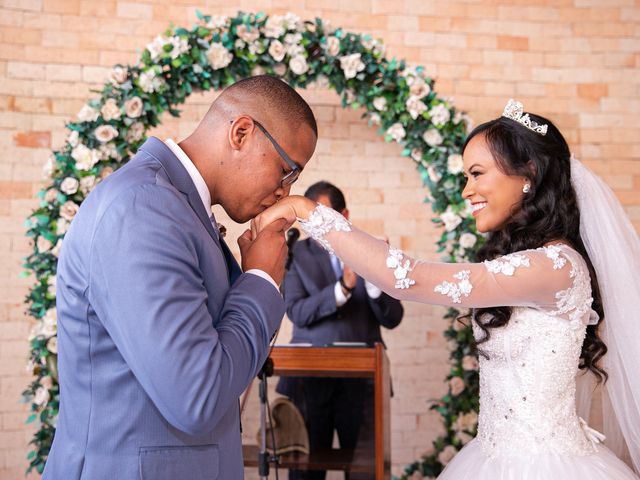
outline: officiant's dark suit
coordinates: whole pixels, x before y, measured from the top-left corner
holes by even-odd
[[[336,257],[332,256],[313,240],[308,239],[295,243],[291,265],[282,284],[287,314],[293,325],[292,343],[310,343],[316,346],[330,345],[335,342],[363,342],[371,345],[382,340],[380,326],[391,329],[399,324],[403,315],[403,308],[400,302],[358,277],[351,292],[342,288],[340,280],[344,268]],[[334,430],[336,430],[342,448],[354,449],[357,443],[360,448],[373,431],[373,415],[365,412],[372,412],[373,384],[369,379],[321,378],[292,379],[284,376],[278,386],[278,391],[290,397],[303,413],[309,434],[311,451],[331,448]],[[319,182],[307,189],[306,196],[348,215],[343,194],[338,188],[326,182]],[[325,479],[325,472],[292,472],[289,479]]]

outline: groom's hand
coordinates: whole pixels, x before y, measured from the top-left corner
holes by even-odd
[[[285,238],[285,231],[293,223],[281,218],[267,225],[253,239],[251,230],[245,231],[238,239],[238,244],[240,248],[242,261],[242,267],[244,271],[252,269],[259,269],[269,274],[279,286],[283,280],[285,269],[285,262],[287,257],[288,251]]]

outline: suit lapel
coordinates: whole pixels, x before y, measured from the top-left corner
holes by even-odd
[[[194,211],[205,228],[216,244],[222,251],[227,268],[231,285],[242,272],[240,267],[224,241],[214,229],[209,213],[207,213],[193,181],[184,167],[165,143],[154,137],[150,137],[143,145],[140,149],[145,151],[150,154],[160,162],[167,174],[172,184],[182,193],[186,196],[189,204]]]

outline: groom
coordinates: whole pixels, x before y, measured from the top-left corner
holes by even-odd
[[[242,224],[290,193],[290,187],[314,152],[318,132],[311,108],[292,88],[274,77],[257,76],[236,83],[222,92],[194,132],[180,144],[151,137],[128,164],[101,183],[82,205],[65,238],[58,265],[57,298],[61,402],[56,434],[44,473],[44,480],[109,480],[150,479],[159,480],[242,479],[243,473],[238,397],[264,363],[270,341],[284,314],[284,305],[277,287],[283,277],[286,252],[284,219],[274,223],[253,239],[248,230],[238,239],[242,260],[242,270],[233,258],[212,215],[210,205],[220,205],[233,220]]]

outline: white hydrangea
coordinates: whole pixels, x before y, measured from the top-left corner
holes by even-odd
[[[450,119],[450,112],[446,105],[441,103],[433,107],[429,112],[431,120],[436,126],[440,127],[446,124]]]
[[[143,91],[147,93],[152,93],[160,90],[163,86],[165,82],[161,77],[159,77],[154,69],[148,69],[140,74],[138,80],[138,84]]]

